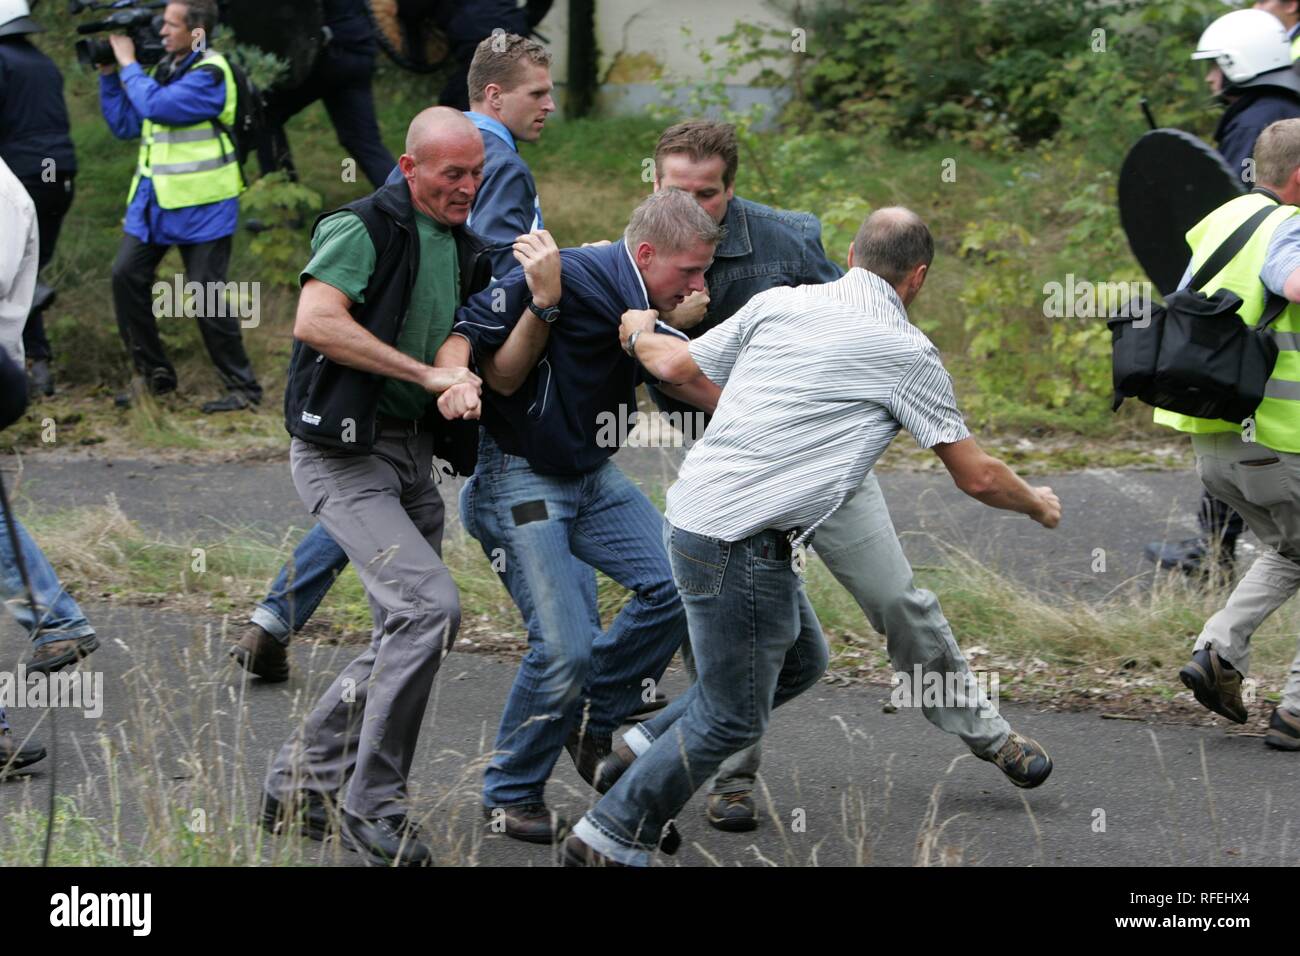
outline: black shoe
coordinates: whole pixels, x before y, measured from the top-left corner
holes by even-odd
[[[544,803],[532,803],[500,807],[484,807],[484,815],[492,832],[503,833],[509,837],[526,842],[541,844],[554,844],[563,839],[571,828],[566,820],[548,809]]]
[[[148,375],[148,392],[154,396],[161,396],[175,391],[177,387],[177,380],[164,370],[159,369]],[[114,398],[115,405],[120,408],[130,408],[146,387],[142,379],[134,379],[125,391],[117,394]]]
[[[612,737],[601,737],[573,729],[564,747],[573,760],[576,770],[586,783],[594,787],[598,765],[610,754],[612,747]]]
[[[631,766],[635,758],[634,752],[625,743],[619,742],[597,766],[589,783],[600,793],[606,793]]]
[[[1180,670],[1179,677],[1182,683],[1192,691],[1197,701],[1210,710],[1238,724],[1245,724],[1249,718],[1241,696],[1242,677],[1240,673],[1226,661],[1222,660],[1213,648],[1207,647],[1194,652],[1192,660]]]
[[[1144,550],[1145,557],[1167,570],[1178,570],[1192,577],[1219,575],[1230,578],[1235,568],[1235,538],[1225,538],[1217,551],[1217,560],[1212,556],[1208,542],[1202,538],[1190,538],[1176,543],[1154,542],[1147,544]]]
[[[20,744],[8,728],[0,732],[0,773],[20,769],[44,759],[46,755],[46,751],[44,747],[36,743]]]
[[[260,402],[252,398],[243,392],[231,391],[221,398],[204,403],[201,407],[201,411],[206,414],[218,413],[241,410],[252,407]]]
[[[261,822],[263,828],[274,835],[285,832],[292,826],[296,826],[300,834],[316,841],[324,841],[331,828],[332,802],[323,795],[312,791],[300,790],[295,793],[289,806],[270,794],[263,794]],[[290,817],[294,818],[291,825]]]
[[[82,637],[50,642],[35,649],[32,657],[25,664],[25,670],[29,673],[51,673],[83,659],[99,647],[97,635],[91,634]]]
[[[627,723],[639,723],[648,719],[668,704],[668,698],[662,691],[656,691],[652,700],[644,705],[641,709],[627,717]]]
[[[52,373],[48,359],[34,359],[28,371],[29,387],[29,396],[33,398],[40,394],[49,397],[54,395],[55,391]]]
[[[1300,714],[1291,711],[1277,706],[1273,712],[1270,720],[1269,727],[1264,739],[1266,745],[1275,749],[1294,751],[1300,751]]]
[[[57,291],[38,278],[34,289],[32,302],[29,308],[29,314],[41,312],[50,307],[57,298]]]
[[[383,866],[426,866],[432,864],[432,856],[427,846],[411,833],[405,815],[397,815],[375,819],[366,819],[355,816],[345,811],[342,815],[341,841],[344,846],[357,852],[373,864]]]

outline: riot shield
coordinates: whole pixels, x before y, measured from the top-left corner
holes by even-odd
[[[1218,152],[1196,137],[1179,129],[1163,128],[1145,133],[1130,150],[1121,167],[1118,185],[1118,202],[1122,226],[1135,256],[1162,296],[1176,291],[1191,255],[1184,234],[1212,210],[1247,191],[1240,174],[1230,169]]]

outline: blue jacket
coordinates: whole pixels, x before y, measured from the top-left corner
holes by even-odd
[[[611,413],[623,422],[636,407],[635,387],[641,379],[639,366],[620,347],[618,331],[623,311],[650,307],[641,277],[622,240],[605,246],[561,250],[563,288],[559,316],[550,329],[547,348],[524,384],[511,396],[501,396],[484,383],[482,423],[504,452],[526,458],[537,473],[579,475],[593,471],[618,449],[597,446],[601,413]],[[476,365],[501,347],[520,318],[529,292],[521,266],[473,297],[458,311],[453,331],[469,340]]]
[[[76,164],[67,111],[63,95],[63,78],[55,63],[23,36],[0,38],[0,156],[18,179],[39,179],[45,171],[46,158],[54,160],[54,173],[60,177],[76,173]]]
[[[519,155],[513,136],[502,123],[486,115],[470,111],[465,114],[481,132],[485,150],[483,177],[467,225],[489,245],[494,276],[501,277],[518,265],[513,255],[513,243],[518,236],[544,226],[535,182],[529,167]],[[400,168],[394,168],[385,184],[392,184],[403,178]]]
[[[148,75],[136,62],[115,73],[100,76],[100,95],[103,114],[113,134],[120,139],[128,140],[140,137],[143,119],[174,126],[183,126],[218,117],[225,104],[225,87],[220,72],[209,68],[188,69],[201,54],[195,52],[186,57],[175,69],[165,72],[161,82]],[[187,244],[210,241],[234,234],[238,216],[238,198],[233,198],[196,206],[165,210],[158,205],[150,178],[143,177],[126,213],[124,231],[144,242],[162,245]]]
[[[1252,156],[1256,140],[1265,128],[1275,121],[1300,117],[1300,98],[1282,88],[1272,87],[1243,89],[1241,96],[1230,104],[1220,121],[1215,135],[1220,153],[1235,176],[1242,177],[1243,162]]]

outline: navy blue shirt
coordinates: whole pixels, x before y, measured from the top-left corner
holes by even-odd
[[[1243,162],[1252,156],[1256,140],[1265,128],[1275,121],[1300,117],[1300,99],[1288,91],[1273,87],[1263,87],[1258,89],[1246,88],[1239,99],[1232,101],[1215,131],[1219,150],[1234,175],[1240,180],[1244,170]]]
[[[602,419],[610,413],[625,421],[636,408],[636,386],[641,379],[640,366],[622,351],[618,332],[622,315],[626,310],[650,308],[642,279],[621,239],[609,245],[561,250],[562,286],[559,316],[551,326],[546,350],[524,384],[512,396],[502,396],[484,383],[482,423],[505,453],[526,458],[535,471],[546,474],[579,475],[591,472],[618,449],[596,445]],[[476,365],[502,346],[521,317],[529,293],[521,266],[474,296],[458,311],[453,331],[470,341]],[[679,335],[661,323],[657,330]]]
[[[74,151],[63,93],[63,78],[55,63],[23,36],[0,38],[0,155],[16,177],[23,179],[39,179],[47,169],[46,159],[53,159],[55,176],[73,175],[76,171]]]

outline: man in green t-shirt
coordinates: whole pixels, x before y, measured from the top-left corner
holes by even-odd
[[[274,760],[267,776],[263,824],[274,831],[289,824],[320,838],[331,825],[331,805],[339,802],[342,842],[380,864],[425,865],[431,858],[407,816],[406,784],[433,679],[459,628],[460,609],[457,589],[440,557],[445,510],[432,474],[435,441],[451,434],[451,418],[477,418],[480,380],[466,368],[433,367],[433,356],[447,337],[460,297],[486,285],[492,273],[486,245],[463,227],[483,173],[484,150],[476,127],[457,111],[435,107],[414,118],[399,165],[405,178],[319,221],[312,242],[313,255],[303,272],[285,406],[294,484],[302,500],[356,567],[371,603],[374,625],[372,644],[344,669]]]

